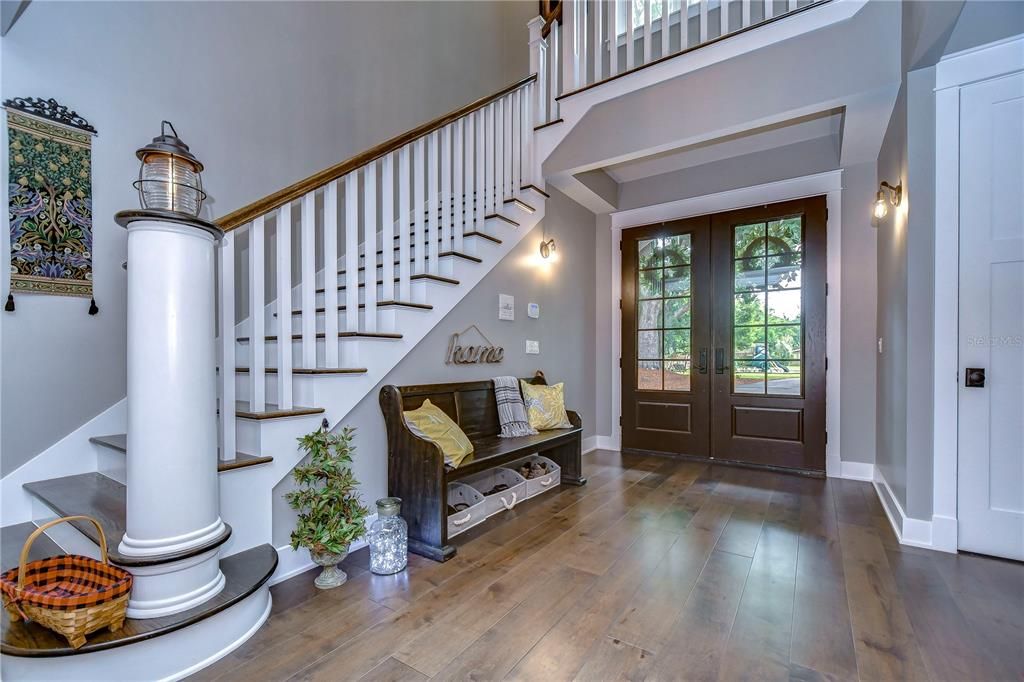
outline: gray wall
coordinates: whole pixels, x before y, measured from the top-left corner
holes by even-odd
[[[531,376],[538,368],[543,370],[550,383],[565,382],[566,407],[581,413],[585,437],[604,432],[596,431],[595,326],[596,282],[601,273],[595,268],[594,215],[552,189],[552,198],[547,202],[545,218],[398,364],[395,369],[342,420],[342,424],[357,427],[354,472],[360,481],[363,500],[369,505],[387,493],[387,450],[385,428],[378,401],[379,387],[386,384],[403,385],[480,380],[499,375]],[[448,366],[443,363],[451,333],[463,330],[475,323],[493,343],[505,347],[505,360],[499,365]],[[293,487],[289,476],[274,489],[273,540],[276,547],[287,543],[295,516],[280,496]],[[515,296],[515,321],[497,320],[498,295],[503,293]],[[558,261],[543,265],[537,253],[542,236],[556,239]],[[525,355],[525,340],[540,341],[540,355]],[[532,319],[525,315],[528,302],[540,303],[540,318]]]
[[[950,54],[1002,39],[1024,32],[1024,3],[1019,0],[967,0],[946,45],[943,54]]]
[[[5,475],[120,399],[125,391],[125,234],[111,219],[116,211],[138,205],[131,184],[139,171],[133,151],[156,135],[161,119],[169,119],[206,165],[207,217],[217,217],[412,127],[487,94],[526,74],[528,57],[525,22],[536,9],[535,3],[455,2],[364,3],[359,2],[33,2],[2,43],[2,96],[52,96],[86,116],[100,132],[93,145],[94,277],[99,316],[89,317],[87,300],[25,295],[18,297],[16,314],[3,313],[2,360],[2,471]]]

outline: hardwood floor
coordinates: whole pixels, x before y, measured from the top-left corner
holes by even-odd
[[[899,545],[870,484],[843,480],[823,480],[665,459],[598,452],[583,457],[587,486],[564,488],[523,504],[456,539],[459,555],[443,565],[412,556],[406,573],[382,578],[368,573],[365,549],[346,559],[349,583],[332,591],[315,590],[312,571],[273,587],[273,615],[247,644],[193,677],[198,680],[639,680],[1021,680],[1024,676],[1024,565],[972,555],[948,555]]]

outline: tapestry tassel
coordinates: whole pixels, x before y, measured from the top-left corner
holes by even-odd
[[[90,315],[96,315],[99,311],[99,310],[94,298],[92,298],[88,313]]]
[[[15,312],[15,303],[13,293],[9,293],[7,301],[4,308],[8,312]]]

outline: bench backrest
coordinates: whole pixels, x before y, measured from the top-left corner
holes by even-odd
[[[419,408],[427,398],[456,422],[471,441],[496,435],[501,431],[499,422],[492,380],[482,381],[397,387],[402,397],[402,410],[406,411]],[[543,378],[540,376],[527,380],[533,383],[543,383]]]

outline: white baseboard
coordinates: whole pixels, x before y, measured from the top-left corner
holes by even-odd
[[[621,448],[620,438],[616,436],[603,436],[597,435],[584,438],[582,444],[582,452],[585,454],[597,450],[602,450],[619,451]]]
[[[839,464],[839,478],[866,481],[875,481],[875,465],[871,463],[848,461],[841,461]]]
[[[883,508],[898,539],[901,544],[952,553],[956,553],[956,520],[945,517],[935,517],[931,520],[916,519],[908,516],[880,471],[876,470],[874,484],[875,489]]]
[[[309,551],[303,548],[292,550],[290,544],[275,548],[278,554],[278,565],[274,573],[267,583],[272,586],[309,570],[315,566],[310,557]],[[351,544],[349,551],[350,553],[366,547],[368,543],[365,536]],[[366,518],[366,525],[368,529],[377,518],[376,513]]]

